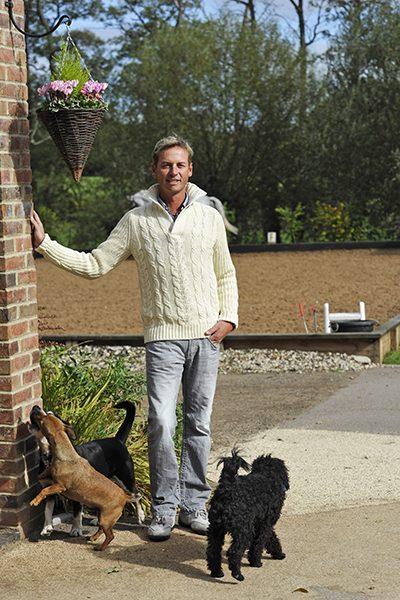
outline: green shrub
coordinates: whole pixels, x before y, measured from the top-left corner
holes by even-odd
[[[382,362],[385,364],[390,364],[399,365],[400,363],[400,350],[395,350],[390,352],[385,355]]]

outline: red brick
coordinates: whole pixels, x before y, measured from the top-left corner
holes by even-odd
[[[4,306],[8,305],[11,301],[13,292],[11,291],[0,290],[0,306]]]
[[[18,253],[22,252],[26,252],[27,250],[31,250],[32,246],[32,244],[31,235],[27,236],[19,237],[19,238],[15,240],[15,251]],[[30,270],[25,273],[27,274],[32,273],[32,270]]]
[[[9,375],[11,372],[11,361],[2,359],[1,361],[0,359],[0,375]],[[0,423],[1,421],[1,411],[0,413]]]
[[[38,346],[38,335],[36,334],[29,337],[23,338],[20,342],[21,351],[23,351],[37,348]]]
[[[10,147],[11,152],[13,152],[23,150],[29,150],[29,140],[28,136],[21,134],[23,135],[13,135],[11,136]]]
[[[0,150],[7,151],[8,151],[9,145],[9,137],[6,135],[1,135],[0,138]]]
[[[20,254],[18,255],[12,256],[5,258],[0,258],[0,270],[7,272],[22,269],[26,267],[25,255]],[[4,262],[4,268],[1,268],[3,260]]]
[[[12,357],[14,355],[19,352],[19,348],[18,343],[17,341],[10,341],[6,342],[0,343],[0,358]]]
[[[6,221],[0,222],[0,236],[13,235],[19,235],[23,233],[23,224],[21,220],[17,220],[19,221]]]
[[[36,286],[30,286],[28,289],[28,300],[33,301],[37,299],[37,290]],[[32,255],[32,264],[34,264],[34,260]],[[29,264],[29,257],[28,259],[28,266]]]
[[[16,274],[14,273],[1,273],[0,271],[0,289],[3,290],[7,287],[11,287],[15,285],[16,285]],[[13,246],[14,244],[12,243],[12,249],[13,251]],[[14,241],[10,240],[8,241],[13,242]],[[6,252],[7,248],[5,248]]]
[[[27,292],[26,288],[21,288],[23,289],[13,290],[12,295],[12,302],[22,302],[26,300],[27,295],[26,291]]]
[[[15,371],[22,370],[27,368],[30,366],[31,362],[30,356],[28,354],[24,354],[15,358],[11,361],[10,362],[10,366],[14,372]],[[1,365],[1,360],[0,363]]]
[[[30,369],[30,370],[23,373],[23,384],[26,385],[30,383],[36,382],[40,380],[41,375],[41,371],[39,367],[37,367]]]
[[[0,326],[0,340],[5,341],[9,339],[9,328],[8,324],[3,324],[1,325]]]
[[[14,54],[11,48],[0,48],[0,61],[4,63],[14,63]]]
[[[7,72],[7,80],[10,81],[25,82],[27,79],[27,71],[25,66],[9,66]],[[25,63],[24,54],[19,52],[18,57],[18,61],[21,65]],[[14,98],[16,98],[16,90],[15,94]]]
[[[14,83],[0,82],[0,95],[4,98],[18,99],[17,98],[17,93],[18,89],[16,84]]]
[[[34,316],[36,320],[37,318],[37,310],[38,310],[36,302],[32,302],[34,303],[28,304],[20,305],[19,310],[19,318],[23,318],[30,317]]]
[[[24,15],[24,5],[23,0],[13,0],[13,6],[14,6],[13,10],[14,14],[19,15]]]
[[[9,325],[9,330],[10,338],[18,337],[24,335],[28,332],[28,322],[26,320],[15,323]]]
[[[0,80],[5,80],[6,72],[6,67],[4,65],[0,65]],[[1,26],[1,15],[0,17],[0,28]]]
[[[11,478],[0,477],[0,492],[6,492],[17,493],[26,489],[27,487],[24,474],[17,477]]]
[[[30,215],[32,211],[32,203],[30,202],[21,202],[13,205],[15,210],[15,217],[24,218],[28,218]]]
[[[14,180],[15,178],[18,183],[31,183],[32,181],[32,173],[30,169],[25,169],[23,170],[19,169],[15,171],[14,172]]]
[[[22,407],[18,407],[17,409],[13,410],[0,410],[0,423],[6,425],[14,425],[23,418],[23,414]],[[2,473],[1,468],[0,469],[0,473]]]
[[[12,176],[12,172],[9,170],[1,169],[0,172],[0,183],[4,185],[7,184],[8,184],[12,181],[13,177]]]
[[[18,133],[19,129],[19,124],[17,119],[14,119],[7,117],[0,116],[0,132],[10,133],[10,134],[14,133],[14,134]]]
[[[41,353],[40,353],[39,349],[35,351],[34,351],[31,356],[31,364],[34,366],[40,364]]]
[[[28,90],[27,85],[23,84],[25,83],[20,83],[17,87],[17,100],[22,101],[28,101]]]
[[[12,116],[16,115],[17,116],[28,116],[28,104],[25,102],[9,102],[8,105],[8,114]]]
[[[12,217],[13,213],[13,204],[9,203],[3,203],[0,208],[1,208],[1,214],[3,218]]]
[[[4,460],[0,461],[0,472],[3,476],[10,475],[15,477],[23,472],[25,467],[25,462],[22,458],[19,460]]]
[[[31,166],[31,162],[30,153],[25,153],[21,155],[21,167],[26,168],[30,168]]]

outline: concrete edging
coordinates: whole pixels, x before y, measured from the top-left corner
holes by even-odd
[[[332,352],[341,352],[351,355],[361,355],[368,356],[372,361],[381,364],[385,354],[399,347],[400,339],[400,313],[371,332],[349,333],[316,333],[253,334],[228,334],[223,343],[224,348],[236,348],[240,349],[261,348],[283,350],[294,350]],[[40,337],[45,342],[57,342],[70,346],[79,344],[140,347],[145,345],[143,335],[92,335],[88,334],[70,335],[55,335],[47,334]]]

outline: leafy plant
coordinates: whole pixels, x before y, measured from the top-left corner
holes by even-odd
[[[384,356],[382,361],[385,365],[386,364],[400,365],[400,350],[393,350],[395,351],[391,351]]]
[[[281,227],[280,237],[282,242],[285,243],[298,242],[301,234],[304,228],[301,218],[304,213],[304,208],[300,201],[294,209],[287,207],[278,207],[274,210],[278,213]]]
[[[314,213],[311,221],[315,237],[315,241],[346,241],[354,239],[354,229],[351,224],[349,211],[345,205],[341,202],[338,206],[334,206],[317,201],[315,205]]]
[[[38,110],[50,110],[57,113],[60,109],[89,108],[98,108],[106,106],[101,95],[109,85],[106,83],[101,83],[92,80],[88,69],[82,65],[81,58],[78,51],[75,47],[70,49],[69,39],[62,41],[60,52],[52,57],[52,64],[53,68],[52,81],[38,89],[38,94],[42,99],[42,103]]]
[[[44,347],[41,356],[43,408],[47,411],[53,411],[63,419],[73,424],[77,434],[76,443],[81,444],[96,438],[111,437],[115,435],[121,423],[121,415],[112,408],[117,403],[123,400],[128,400],[135,403],[139,409],[146,390],[145,374],[132,373],[123,358],[111,359],[105,369],[97,369],[88,352],[81,350],[77,359],[68,355],[66,347]],[[149,511],[151,501],[147,452],[147,420],[144,412],[139,410],[127,442],[127,447],[134,461],[137,484],[142,494],[144,510]]]
[[[63,81],[77,81],[77,85],[72,93],[72,97],[77,97],[83,87],[90,79],[90,74],[87,68],[83,65],[77,49],[75,48],[70,49],[69,41],[62,40],[60,51],[51,58],[52,70],[52,81],[60,80]]]

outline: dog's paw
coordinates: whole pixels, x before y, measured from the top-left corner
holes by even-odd
[[[81,537],[83,534],[83,532],[81,528],[78,528],[73,526],[70,531],[69,534],[70,537]]]
[[[53,529],[53,528],[52,524],[51,524],[44,526],[40,534],[42,536],[48,536],[52,533]]]
[[[249,561],[250,565],[250,566],[258,568],[262,567],[263,564],[262,561],[252,561],[254,562]]]
[[[211,571],[210,576],[216,578],[222,578],[224,575],[223,570],[221,569],[217,571]]]
[[[244,577],[241,572],[232,572],[232,577],[233,577],[239,581],[243,581],[244,579]]]
[[[272,558],[275,560],[282,560],[286,557],[285,553],[281,552],[281,553],[272,554]]]

